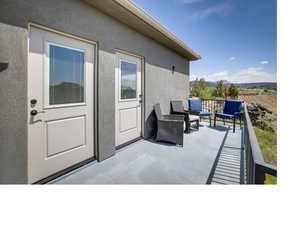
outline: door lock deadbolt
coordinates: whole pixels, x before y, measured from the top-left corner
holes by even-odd
[[[37,100],[35,99],[33,99],[29,102],[33,105],[35,105],[37,102]]]

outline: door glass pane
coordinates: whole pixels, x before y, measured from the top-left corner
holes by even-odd
[[[136,98],[137,74],[137,65],[135,64],[123,61],[121,61],[121,99],[132,99]]]
[[[63,104],[76,103],[80,103],[84,102],[84,53],[80,51],[62,47],[53,45],[50,45],[49,64],[49,104],[52,105]]]

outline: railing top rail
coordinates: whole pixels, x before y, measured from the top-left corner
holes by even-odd
[[[225,101],[225,99],[221,98],[202,98],[200,99],[204,101],[208,100],[212,100],[221,101]]]
[[[248,112],[246,103],[244,103],[244,113],[245,121],[247,125],[245,127],[247,130],[249,137],[249,141],[251,146],[252,154],[253,159],[256,165],[260,167],[266,171],[266,173],[276,176],[277,174],[277,167],[265,162],[259,145],[251,122],[250,117]]]
[[[199,98],[203,101],[222,101],[229,100],[231,99],[219,98],[221,97],[217,97],[213,98]],[[245,101],[239,100],[243,102]]]

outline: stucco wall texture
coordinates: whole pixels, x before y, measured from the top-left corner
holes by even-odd
[[[6,25],[0,23],[0,62],[9,62],[8,68],[0,73],[0,183],[25,183],[27,179],[27,107],[27,52],[27,29]]]
[[[144,57],[145,76],[144,80],[145,106],[145,122],[144,137],[147,138],[153,135],[153,105],[157,102],[161,103],[163,113],[170,113],[170,99],[187,100],[189,89],[189,61],[154,41],[117,21],[89,5],[79,0],[12,0],[0,0],[0,52],[0,61],[9,61],[9,68],[0,74],[0,139],[0,183],[27,183],[27,123],[26,119],[27,95],[27,85],[28,23],[33,22],[65,32],[92,40],[97,41],[98,45],[98,98],[99,110],[98,114],[99,126],[98,140],[100,160],[103,160],[113,155],[115,151],[115,102],[114,94],[115,82],[114,78],[115,68],[115,49],[121,49]],[[171,72],[174,64],[175,71]]]

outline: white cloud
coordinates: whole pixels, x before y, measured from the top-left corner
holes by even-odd
[[[230,56],[229,61],[233,61],[237,58],[234,57],[231,57]]]
[[[206,8],[199,11],[192,15],[194,16],[191,16],[195,19],[204,19],[212,15],[225,16],[229,14],[229,13],[232,9],[233,8],[231,3],[228,1],[221,4]]]
[[[260,64],[268,64],[269,62],[270,61],[262,60],[264,61],[260,61]]]
[[[223,72],[219,72],[208,75],[190,75],[190,80],[196,80],[198,77],[198,80],[202,78],[203,78],[207,81],[215,81],[224,80],[222,79],[228,75],[228,71],[221,71]]]
[[[192,75],[189,76],[189,80],[192,81],[196,80],[198,78],[199,80],[199,76],[195,75],[190,74]]]
[[[249,68],[241,69],[240,71],[232,73],[228,72],[229,71],[224,71],[211,74],[197,76],[199,80],[199,78],[203,78],[208,81],[213,81],[226,80],[230,82],[237,83],[241,83],[262,82],[276,82],[276,73],[272,73],[264,71],[263,70],[262,68],[258,67],[251,67]]]

